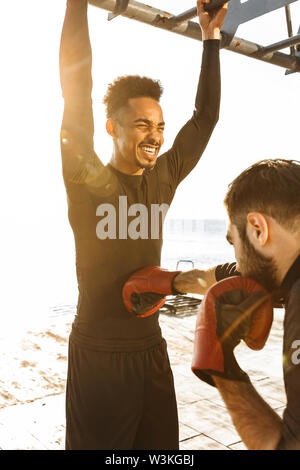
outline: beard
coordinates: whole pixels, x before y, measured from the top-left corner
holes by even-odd
[[[256,250],[251,244],[246,234],[243,240],[243,252],[238,263],[243,276],[248,277],[253,279],[263,286],[267,291],[272,292],[276,291],[279,287],[278,283],[276,279],[276,273],[277,269],[275,261],[271,258],[263,255]]]
[[[142,162],[137,159],[139,158],[135,158],[135,164],[136,164],[138,168],[146,170],[151,170],[155,167],[157,159],[156,159],[153,161],[146,162],[142,163]]]

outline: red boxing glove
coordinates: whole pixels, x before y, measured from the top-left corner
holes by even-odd
[[[166,300],[166,295],[175,295],[179,293],[173,289],[173,279],[182,271],[171,272],[156,266],[151,266],[142,269],[134,273],[127,281],[124,285],[122,292],[123,301],[127,310],[131,313],[140,318],[144,318],[154,314],[158,310],[162,307]]]
[[[215,384],[211,375],[216,375],[233,380],[249,381],[248,375],[241,370],[234,356],[233,351],[242,338],[251,349],[258,350],[263,348],[270,332],[273,319],[273,308],[271,296],[265,289],[254,280],[239,276],[235,276],[223,280],[213,285],[207,292],[200,306],[196,323],[194,350],[192,365],[192,371],[201,379],[215,387]]]

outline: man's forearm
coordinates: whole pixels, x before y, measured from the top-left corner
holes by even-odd
[[[248,449],[255,450],[275,450],[281,437],[282,421],[278,415],[274,411],[262,398],[257,392],[251,383],[233,381],[214,376],[213,377],[216,385],[226,405],[231,417],[233,423],[238,433]]]
[[[91,95],[92,83],[91,73],[92,57],[88,27],[87,10],[87,0],[68,0],[64,23],[61,37],[60,52],[60,71],[62,88],[65,101],[79,102]]]
[[[216,283],[215,270],[215,266],[206,270],[195,269],[188,271],[183,272],[177,275],[173,281],[173,285],[176,291],[182,293],[190,293],[204,295],[211,286]]]
[[[87,7],[87,0],[68,0],[64,23],[61,37],[60,54],[60,69],[62,90],[65,103],[61,133],[61,147],[64,179],[73,183],[85,183],[90,179],[95,180],[101,173],[103,166],[95,153],[93,140],[94,132],[94,125],[91,93],[92,89],[92,78],[91,74],[92,62],[92,57],[88,26]]]
[[[219,117],[220,100],[221,90],[220,61],[219,52],[220,40],[211,40],[203,41],[203,48],[202,63],[198,87],[195,102],[195,109],[196,111],[195,116],[199,123],[203,118],[208,125],[209,133],[211,133]]]

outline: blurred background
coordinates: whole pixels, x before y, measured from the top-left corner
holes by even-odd
[[[1,50],[1,83],[0,92],[1,114],[1,182],[0,187],[1,209],[0,253],[1,267],[0,317],[2,334],[43,320],[56,305],[76,305],[77,295],[73,238],[67,217],[67,202],[61,174],[59,136],[63,107],[59,78],[58,59],[60,37],[65,9],[65,0],[14,0],[14,2],[2,2],[0,20]],[[166,221],[163,266],[173,268],[180,257],[193,260],[197,266],[206,266],[233,259],[233,252],[225,240],[226,222],[223,200],[228,184],[245,168],[260,159],[280,157],[299,160],[299,73],[286,76],[284,69],[227,51],[221,50],[222,92],[220,119],[204,154],[197,167],[179,187]],[[138,74],[160,79],[165,91],[161,102],[166,123],[164,151],[171,145],[176,134],[192,113],[201,62],[202,46],[199,42],[120,17],[108,23],[106,11],[89,6],[89,19],[93,56],[95,139],[96,151],[104,163],[109,161],[112,147],[110,139],[105,130],[105,113],[102,101],[107,85],[118,76],[126,74]],[[238,27],[237,36],[265,45],[287,38],[284,8]],[[151,5],[175,14],[193,7],[196,1],[148,0]],[[291,7],[295,34],[300,24],[300,2],[295,2]]]

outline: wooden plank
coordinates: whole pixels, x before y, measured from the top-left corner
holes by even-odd
[[[190,438],[197,436],[199,433],[194,429],[182,423],[179,423],[179,441],[183,441]]]
[[[64,447],[65,421],[65,394],[61,394],[37,400],[31,403],[12,406],[0,410],[0,445],[3,449],[10,450],[42,450],[46,449],[53,450],[62,450]]]
[[[227,447],[204,434],[201,434],[197,436],[180,442],[180,449],[183,450],[228,450],[228,447]]]
[[[243,450],[247,450],[247,448],[243,442],[241,441],[239,442],[238,442],[234,444],[229,446],[230,449],[232,450],[236,450],[240,451]]]
[[[233,444],[239,441],[240,439],[233,425],[226,409],[207,400],[204,399],[197,402],[179,407],[179,420],[183,423],[214,440],[226,446]]]
[[[0,423],[0,446],[1,450],[47,450],[47,448],[34,436],[23,427],[21,422],[16,422],[15,425],[9,424]]]

